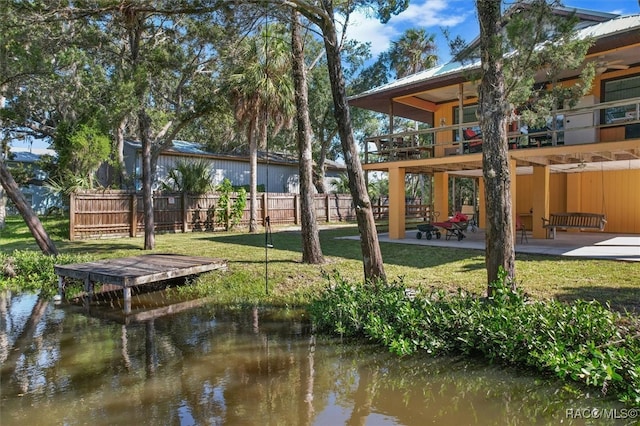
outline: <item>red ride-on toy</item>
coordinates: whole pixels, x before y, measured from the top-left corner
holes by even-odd
[[[444,229],[446,233],[445,239],[448,240],[452,237],[456,237],[458,241],[461,241],[465,236],[464,232],[467,228],[469,223],[467,216],[459,212],[455,212],[457,213],[450,219],[444,222],[436,222],[432,225]]]

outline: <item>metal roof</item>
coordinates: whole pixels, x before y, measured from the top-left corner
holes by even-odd
[[[231,153],[217,153],[205,150],[201,143],[177,140],[174,140],[171,147],[161,152],[165,155],[191,156],[196,157],[225,160],[231,160],[245,162],[249,162],[249,156],[245,154]],[[277,164],[294,166],[298,164],[298,160],[296,156],[288,154],[271,151],[258,151],[258,161],[263,163],[267,162]],[[335,161],[327,160],[326,163],[329,168],[341,170],[346,169],[345,165]],[[125,141],[125,143],[138,150],[141,149],[141,143],[137,141]]]
[[[57,153],[53,149],[39,148],[10,147],[10,150],[12,158],[9,160],[13,162],[30,163],[34,163],[40,160],[42,156],[47,155],[57,157]]]

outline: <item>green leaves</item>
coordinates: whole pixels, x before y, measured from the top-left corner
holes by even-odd
[[[225,178],[221,184],[216,189],[219,193],[219,198],[216,213],[216,219],[218,224],[224,225],[225,230],[229,230],[239,223],[242,218],[247,201],[247,194],[245,188],[239,188],[233,201],[231,196],[234,189],[229,179]]]
[[[211,169],[211,162],[203,159],[196,161],[178,161],[173,169],[168,174],[166,182],[163,182],[164,189],[182,192],[186,192],[196,194],[204,194],[213,189]]]
[[[52,296],[57,293],[57,277],[54,272],[54,264],[66,264],[83,262],[93,260],[87,255],[68,255],[48,256],[38,251],[28,250],[14,250],[11,254],[0,251],[0,289],[18,289],[21,291],[26,291],[39,292],[42,297],[47,298]],[[4,273],[9,269],[15,273],[14,277]]]
[[[576,38],[576,27],[578,20],[575,15],[560,16],[551,12],[554,5],[545,0],[536,0],[527,3],[521,10],[516,10],[507,16],[504,36],[502,40],[501,52],[495,52],[504,58],[505,68],[506,95],[511,105],[517,108],[523,122],[534,127],[541,127],[554,110],[576,102],[591,88],[594,74],[591,66],[587,66],[581,73],[580,82],[572,87],[565,87],[558,81],[562,71],[579,69],[583,64],[585,56],[593,40]],[[545,72],[547,84],[535,84],[535,74],[540,71]]]

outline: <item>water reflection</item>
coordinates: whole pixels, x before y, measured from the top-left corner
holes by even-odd
[[[398,358],[371,346],[347,344],[336,339],[314,336],[310,325],[302,316],[280,311],[223,311],[208,305],[178,313],[126,324],[93,317],[64,308],[57,308],[32,296],[5,293],[0,298],[0,340],[1,380],[0,425],[92,424],[99,425],[340,425],[412,425],[435,424],[468,425],[593,424],[598,422],[566,418],[566,410],[573,408],[622,408],[617,404],[596,398],[577,397],[557,382],[540,380],[512,371],[463,360],[433,360],[422,357]]]

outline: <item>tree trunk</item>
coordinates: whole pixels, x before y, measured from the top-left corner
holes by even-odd
[[[0,230],[4,229],[5,225],[6,215],[6,199],[7,201],[6,193],[3,188],[4,187],[0,186]]]
[[[250,164],[249,205],[250,209],[249,232],[253,233],[257,232],[257,173],[258,175],[257,164],[258,146],[257,135],[251,130],[249,130],[249,144],[250,156],[249,154]],[[250,129],[254,127],[251,125]]]
[[[43,254],[48,255],[57,255],[58,251],[55,245],[44,228],[38,217],[31,207],[27,202],[25,198],[7,167],[4,161],[0,158],[0,183],[6,192],[8,196],[13,202],[20,213],[37,243]]]
[[[386,277],[373,214],[371,202],[368,195],[364,175],[353,134],[350,113],[347,98],[335,23],[332,2],[328,0],[322,0],[323,7],[329,18],[322,20],[322,30],[327,57],[327,62],[334,105],[334,112],[338,125],[339,133],[348,175],[350,191],[354,202],[360,236],[360,240],[363,259],[364,277],[367,282],[373,282],[379,280],[386,281]]]
[[[115,134],[115,146],[116,144],[115,154],[116,158],[115,159],[118,166],[118,177],[117,175],[118,183],[118,188],[123,189],[123,187],[128,181],[127,171],[124,159],[124,150],[125,128],[126,119],[122,118],[118,124]]]
[[[152,182],[151,150],[150,129],[150,119],[144,110],[143,108],[138,112],[140,136],[142,145],[142,176],[143,198],[144,222],[144,250],[153,250],[155,247],[155,229],[153,201]]]
[[[320,194],[325,194],[328,192],[327,189],[326,179],[327,175],[326,171],[327,159],[327,151],[323,146],[320,150],[320,155],[318,155],[318,162],[316,176],[316,187]]]
[[[324,262],[319,236],[314,202],[313,169],[313,164],[311,140],[311,127],[308,109],[308,97],[307,80],[303,49],[300,31],[300,21],[298,13],[293,9],[292,16],[292,30],[293,76],[296,95],[297,125],[297,138],[299,154],[300,192],[302,246],[302,259],[303,263],[319,264]]]
[[[505,281],[515,285],[515,263],[511,197],[511,178],[509,166],[507,136],[507,128],[508,104],[505,97],[505,79],[503,71],[503,54],[501,46],[501,19],[500,2],[492,0],[477,0],[478,15],[481,30],[480,35],[480,44],[483,74],[479,90],[479,119],[483,137],[483,176],[485,184],[485,200],[487,212],[486,239],[487,295],[492,296],[491,284],[499,278],[499,271],[502,267],[506,273]]]
[[[315,185],[319,193],[327,193],[327,190],[325,181],[326,173],[325,169],[327,156],[327,151],[330,144],[330,140],[325,139],[325,131],[321,130],[322,133],[318,136],[321,142],[321,147],[317,163],[317,176]]]
[[[0,378],[3,384],[3,388],[12,382],[12,376],[16,371],[16,366],[22,356],[30,349],[30,345],[34,343],[33,338],[37,330],[38,325],[46,312],[49,302],[45,299],[39,297],[33,307],[31,312],[20,333],[17,337],[8,353],[6,358],[1,365]]]

